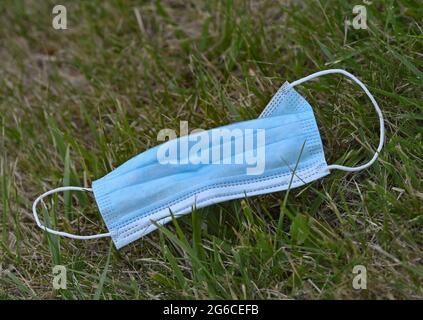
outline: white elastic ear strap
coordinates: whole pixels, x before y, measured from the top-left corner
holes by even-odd
[[[342,74],[348,77],[358,84],[363,90],[370,99],[379,117],[380,133],[380,138],[378,147],[376,151],[371,160],[364,164],[360,166],[356,167],[351,167],[334,164],[327,167],[328,170],[336,169],[351,172],[359,171],[367,168],[373,164],[376,160],[378,158],[379,154],[382,149],[384,142],[385,129],[384,128],[384,120],[382,112],[378,104],[373,96],[364,84],[360,80],[350,73],[344,70],[340,69],[330,69],[314,73],[289,84],[291,88],[309,80],[313,79],[320,76],[330,74],[337,73]]]
[[[72,234],[51,229],[45,226],[40,222],[36,208],[38,203],[43,200],[43,198],[47,196],[58,192],[69,191],[77,191],[92,192],[91,188],[76,187],[72,186],[66,187],[60,187],[46,192],[38,197],[34,202],[32,208],[34,217],[37,224],[40,228],[52,234],[70,238],[74,239],[85,240],[100,238],[105,237],[110,237],[112,233],[105,233],[94,235],[84,236]]]

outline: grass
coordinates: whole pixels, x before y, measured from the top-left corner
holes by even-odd
[[[344,19],[353,19],[352,8],[358,1],[215,1],[92,1],[80,2],[62,1],[68,12],[68,30],[54,30],[51,26],[53,1],[7,1],[0,3],[0,39],[0,231],[0,297],[6,299],[162,299],[166,298],[303,299],[423,299],[423,178],[422,55],[423,47],[421,2],[416,0],[376,1],[367,6],[369,30],[344,29]],[[193,212],[119,251],[106,239],[87,241],[71,240],[45,234],[36,226],[31,214],[32,200],[45,190],[64,185],[88,185],[131,157],[157,144],[157,133],[164,128],[179,128],[179,120],[188,120],[191,128],[210,128],[257,117],[281,84],[326,68],[343,68],[358,76],[375,95],[386,117],[386,144],[378,162],[367,170],[358,173],[332,172],[330,176],[298,189],[216,205]],[[324,143],[327,162],[354,166],[369,159],[378,142],[378,119],[370,103],[357,86],[334,74],[302,85],[298,89],[313,106]],[[104,233],[105,227],[92,199],[82,192],[51,197],[44,213],[47,223],[59,229],[82,234]],[[55,264],[66,265],[68,272],[66,289],[54,290],[52,269]],[[367,290],[355,290],[352,286],[354,265],[364,265],[367,270]]]

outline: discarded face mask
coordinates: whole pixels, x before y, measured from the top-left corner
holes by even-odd
[[[47,192],[38,197],[33,204],[33,214],[38,227],[53,234],[76,239],[92,239],[111,236],[118,249],[140,238],[156,229],[158,225],[162,225],[172,220],[172,216],[178,217],[191,212],[193,207],[200,208],[225,201],[295,188],[325,176],[335,169],[353,172],[365,169],[375,162],[384,144],[384,122],[382,113],[376,101],[364,84],[353,75],[341,69],[331,69],[312,74],[292,83],[286,83],[277,91],[258,119],[231,124],[218,129],[236,133],[233,137],[242,139],[241,143],[235,139],[213,139],[214,129],[172,140],[148,150],[129,160],[105,176],[93,182],[92,188],[62,187]],[[370,99],[379,117],[380,123],[380,138],[379,145],[372,159],[365,164],[357,167],[348,167],[340,165],[327,165],[325,158],[321,139],[312,108],[306,100],[292,88],[297,85],[319,76],[333,73],[340,73],[355,81],[364,91]],[[88,191],[93,192],[100,212],[108,229],[108,233],[86,236],[76,235],[51,229],[43,225],[38,218],[37,205],[44,197],[53,193],[71,190]],[[203,152],[196,161],[184,161],[185,154],[164,162],[163,147],[174,148],[176,144],[188,146]],[[202,139],[201,148],[195,148],[196,142]],[[257,163],[251,163],[247,159],[255,159]]]

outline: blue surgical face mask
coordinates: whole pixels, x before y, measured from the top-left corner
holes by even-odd
[[[290,84],[286,83],[280,88],[257,119],[231,124],[227,126],[193,134],[170,141],[139,154],[105,176],[93,182],[92,188],[68,187],[59,188],[46,192],[35,200],[33,206],[33,214],[39,227],[53,234],[79,239],[90,239],[111,236],[118,249],[144,236],[172,219],[171,212],[176,218],[189,213],[193,207],[200,208],[225,201],[274,192],[298,187],[327,175],[334,169],[349,171],[358,171],[369,167],[377,158],[382,148],[384,139],[384,125],[382,113],[377,103],[364,84],[351,74],[343,70],[331,69],[313,74]],[[297,85],[313,78],[330,73],[340,73],[354,80],[365,92],[372,102],[379,116],[380,122],[380,142],[376,152],[369,162],[361,166],[352,168],[339,165],[327,165],[324,154],[322,142],[312,108],[306,100],[292,88]],[[89,236],[80,236],[49,229],[40,222],[36,211],[37,203],[44,197],[53,193],[68,190],[92,191],[101,214],[108,228],[108,233]]]

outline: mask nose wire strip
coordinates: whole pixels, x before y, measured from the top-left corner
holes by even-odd
[[[378,115],[379,119],[380,131],[380,135],[379,144],[377,149],[371,160],[364,164],[360,166],[356,167],[351,167],[335,164],[330,165],[326,168],[329,170],[336,169],[351,172],[359,171],[367,168],[373,164],[377,159],[382,148],[384,143],[385,130],[384,125],[384,120],[382,112],[377,102],[373,96],[364,84],[356,77],[352,74],[342,69],[329,69],[314,73],[310,75],[290,83],[291,88],[300,84],[307,81],[323,75],[332,74],[336,73],[344,75],[351,79],[359,85],[370,99]]]
[[[38,226],[42,229],[52,234],[53,234],[74,239],[85,240],[100,238],[105,237],[110,237],[112,233],[105,233],[85,236],[72,234],[65,232],[54,230],[47,227],[43,225],[39,219],[37,211],[37,204],[45,197],[55,193],[67,191],[75,191],[92,192],[91,188],[78,187],[72,186],[65,187],[61,187],[54,189],[48,191],[39,196],[34,202],[32,207],[33,215]]]

